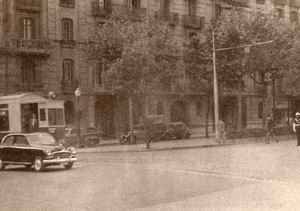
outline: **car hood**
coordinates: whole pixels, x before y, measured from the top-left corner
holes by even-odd
[[[33,145],[33,147],[41,148],[42,149],[47,150],[51,150],[52,152],[61,151],[66,148],[64,148],[64,147],[58,144],[44,144],[42,145]]]

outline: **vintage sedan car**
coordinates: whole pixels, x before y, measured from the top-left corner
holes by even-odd
[[[178,139],[189,139],[191,134],[189,129],[187,125],[185,123],[181,122],[169,122],[166,127],[166,131],[162,137],[163,140]]]
[[[56,143],[54,138],[50,134],[46,133],[18,133],[14,134],[9,134],[3,138],[0,144],[0,171],[4,170],[7,165],[24,165],[28,170],[33,166],[36,171],[42,171],[45,167],[53,165],[58,165],[63,164],[66,169],[72,168],[73,164],[77,160],[76,153],[75,149],[72,147],[66,148],[61,145]]]

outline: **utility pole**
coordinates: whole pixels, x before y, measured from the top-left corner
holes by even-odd
[[[214,90],[214,107],[215,125],[215,138],[217,142],[218,144],[219,142],[219,110],[218,93],[218,85],[216,69],[216,54],[215,43],[215,39],[214,28],[212,28],[212,38],[213,56],[213,66]]]

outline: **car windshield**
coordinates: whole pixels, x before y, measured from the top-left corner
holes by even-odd
[[[37,134],[28,134],[28,140],[31,145],[46,145],[55,144],[55,140],[50,134],[44,133],[46,134],[39,133]]]

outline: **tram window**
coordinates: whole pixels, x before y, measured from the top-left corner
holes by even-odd
[[[63,117],[63,109],[48,109],[48,114],[49,126],[62,125],[64,124]]]
[[[9,119],[8,110],[6,109],[2,109],[6,106],[8,105],[0,105],[0,131],[9,131]]]
[[[40,121],[46,121],[46,114],[45,109],[40,109]]]

